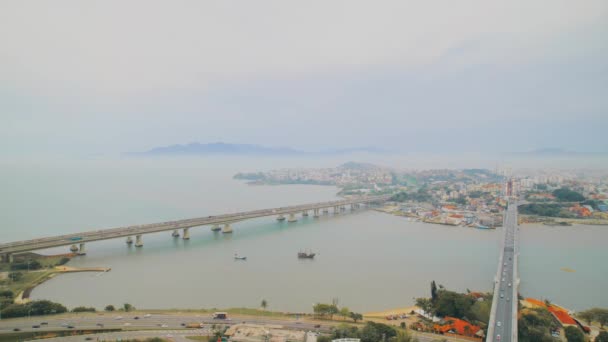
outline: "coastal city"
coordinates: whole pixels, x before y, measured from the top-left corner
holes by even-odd
[[[380,195],[389,194],[394,195],[381,210],[413,220],[431,223],[487,229],[501,226],[503,211],[507,203],[504,196],[507,188],[529,202],[521,207],[520,223],[535,222],[566,225],[576,222],[590,224],[608,224],[608,175],[595,172],[550,171],[544,170],[531,173],[530,169],[523,173],[513,173],[509,170],[495,169],[434,170],[402,171],[366,163],[348,162],[335,168],[313,169],[286,169],[236,174],[233,178],[247,180],[250,185],[306,184],[335,186],[339,188],[338,196]]]
[[[1,0],[0,13],[0,342],[608,342],[608,0],[477,0],[299,1]]]

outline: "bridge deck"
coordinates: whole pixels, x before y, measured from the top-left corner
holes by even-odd
[[[509,204],[505,213],[504,226],[505,233],[497,272],[492,306],[488,330],[487,342],[497,341],[504,342],[517,342],[517,323],[518,283],[517,260],[518,256],[517,245],[517,204]]]
[[[268,216],[283,215],[313,210],[353,204],[362,204],[389,200],[390,194],[382,196],[369,196],[353,198],[342,200],[266,209],[211,216],[164,222],[97,230],[79,233],[48,237],[0,244],[0,254],[18,253],[87,242],[110,239],[135,235],[140,235],[172,230],[199,226],[231,223],[249,219]]]

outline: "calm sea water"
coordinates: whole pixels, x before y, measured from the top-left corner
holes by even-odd
[[[62,275],[34,289],[33,297],[59,301],[71,307],[81,305],[100,307],[127,302],[142,308],[257,307],[264,298],[273,310],[310,311],[313,303],[338,300],[358,312],[410,305],[413,297],[429,296],[429,284],[432,279],[454,290],[490,290],[497,262],[500,231],[489,231],[409,222],[402,218],[371,211],[360,212],[301,219],[296,223],[279,223],[270,217],[236,223],[232,235],[211,232],[207,226],[192,229],[190,242],[171,238],[169,232],[144,236],[144,248],[127,247],[122,239],[87,244],[87,256],[76,258],[70,264],[74,266],[103,266],[113,268],[110,273]],[[88,161],[56,163],[9,164],[2,167],[0,206],[1,241],[8,241],[94,229],[336,199],[336,188],[315,186],[250,186],[232,179],[234,172],[285,167],[332,167],[337,160],[215,159],[176,159],[159,160]],[[608,306],[608,299],[602,291],[608,287],[607,250],[601,243],[608,240],[608,227],[565,227],[523,226],[521,236],[522,295],[549,299],[575,310],[593,306]],[[297,260],[296,253],[303,249],[312,249],[319,254],[314,260]],[[249,258],[244,262],[233,261],[234,252]],[[574,273],[562,272],[563,267],[575,269]],[[52,250],[64,252],[66,248]]]

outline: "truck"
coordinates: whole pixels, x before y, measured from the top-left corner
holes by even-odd
[[[228,319],[228,316],[226,312],[215,312],[212,318],[215,319],[220,319],[224,320]]]
[[[203,324],[201,323],[189,323],[184,327],[189,328],[203,328]]]

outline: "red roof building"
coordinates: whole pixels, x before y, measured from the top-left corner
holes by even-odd
[[[453,331],[459,335],[468,336],[472,336],[476,334],[481,328],[479,326],[473,325],[463,320],[447,316],[443,318],[444,323],[443,325],[437,324],[434,325],[434,330],[441,333],[447,333]]]

